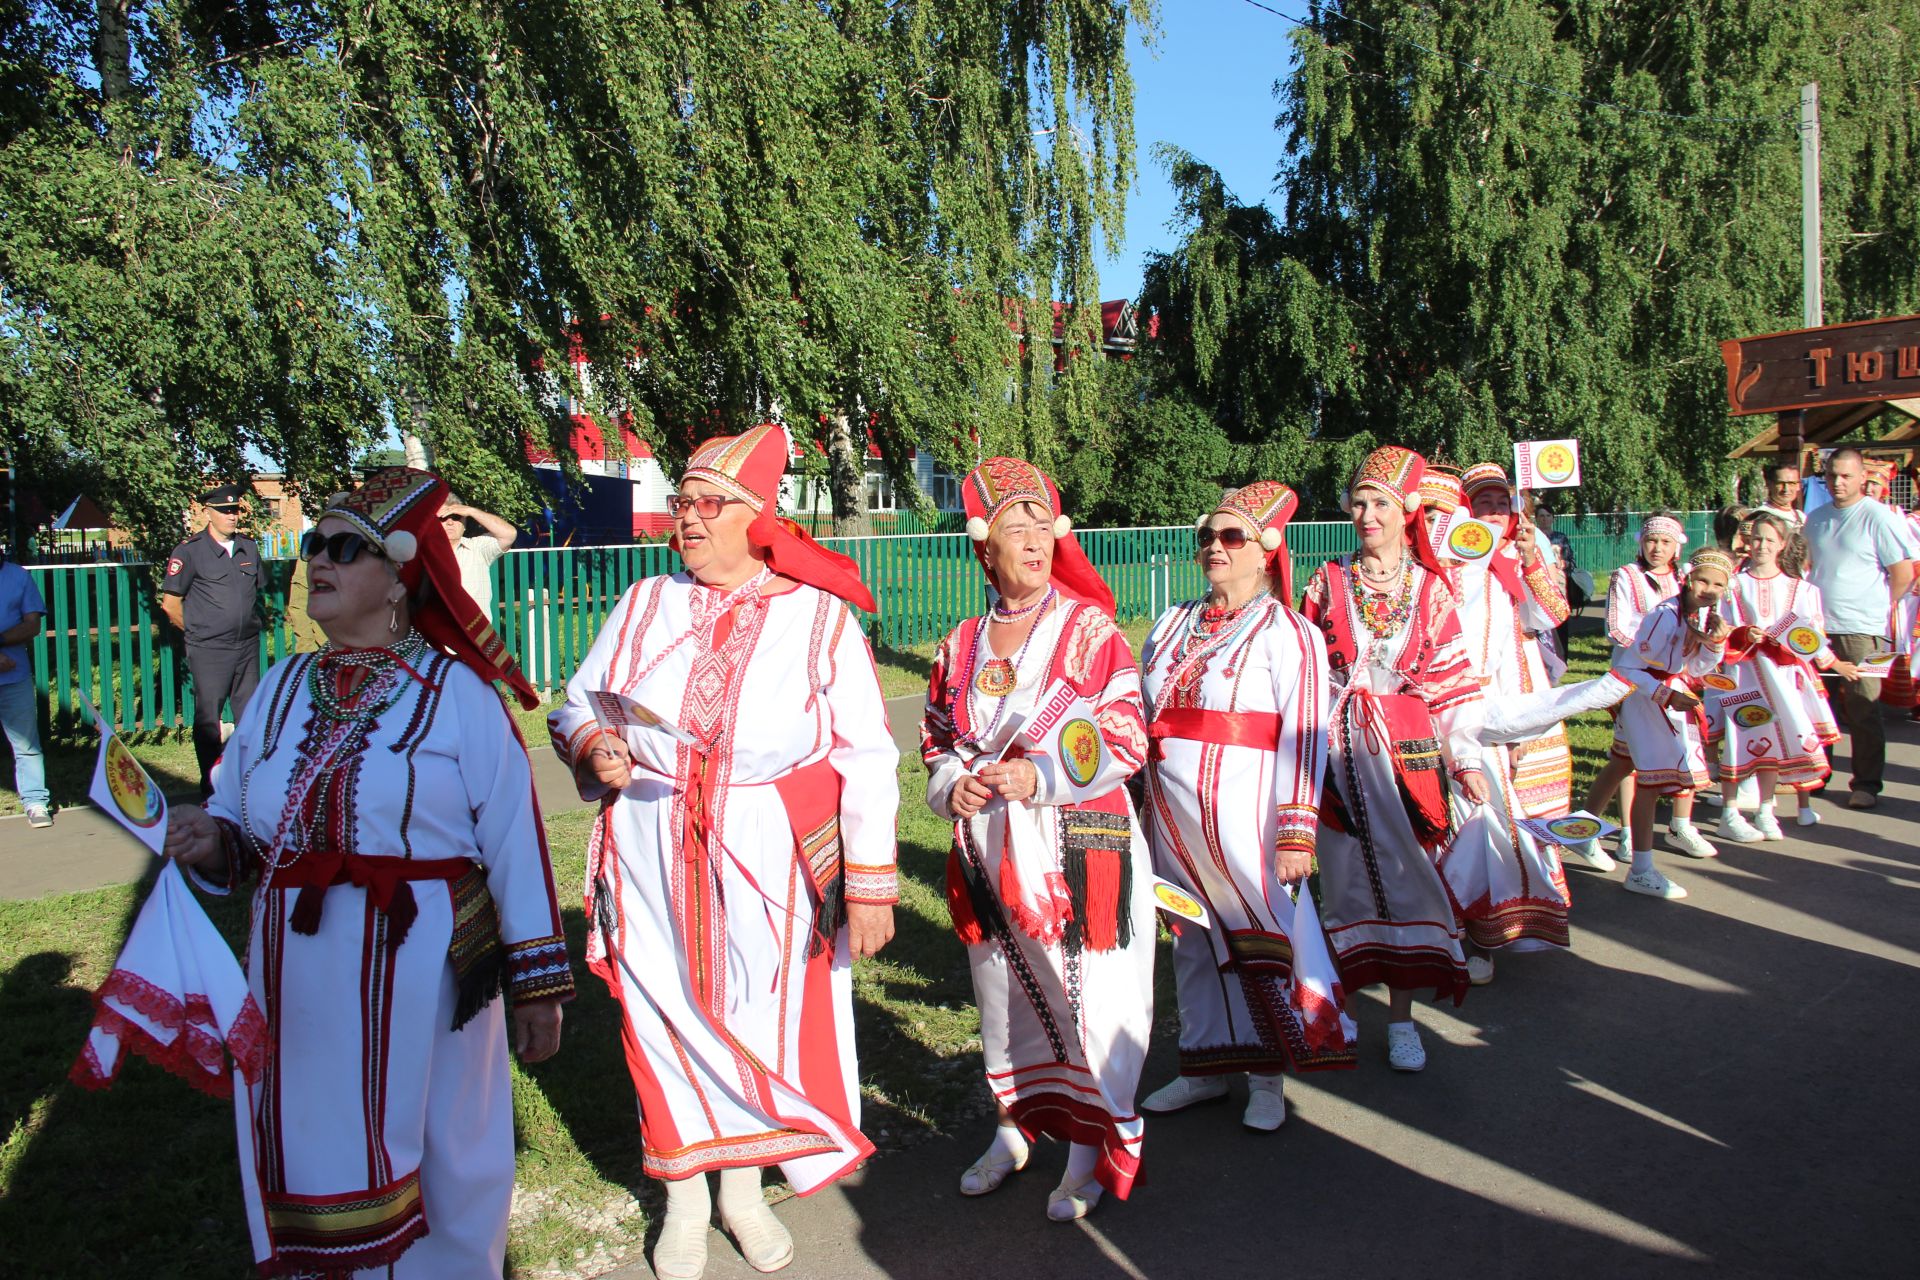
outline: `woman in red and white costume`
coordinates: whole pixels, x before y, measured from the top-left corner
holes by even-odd
[[[500,1277],[504,1264],[515,1164],[507,993],[513,1041],[527,1062],[551,1056],[573,986],[528,754],[491,680],[500,680],[529,709],[539,700],[463,587],[453,550],[437,525],[447,486],[428,472],[392,467],[330,501],[300,546],[310,577],[310,615],[328,637],[323,649],[286,658],[267,673],[214,768],[207,808],[174,807],[165,846],[207,888],[226,893],[257,877],[247,953],[250,991],[267,1018],[267,1070],[255,1085],[234,1092],[244,1208],[263,1276]]]
[[[851,964],[890,940],[896,888],[896,758],[872,654],[847,605],[874,608],[851,560],[824,550],[776,511],[790,444],[783,428],[767,423],[740,436],[711,439],[694,453],[671,505],[684,572],[636,582],[616,605],[548,723],[555,749],[574,771],[583,798],[604,802],[589,843],[587,879],[588,961],[620,1001],[628,1066],[638,1095],[645,1171],[667,1183],[667,1214],[653,1260],[658,1275],[696,1278],[706,1263],[710,1202],[705,1173],[719,1171],[719,1217],[753,1267],[770,1272],[792,1260],[792,1239],[762,1200],[760,1167],[775,1164],[798,1193],[806,1196],[850,1172],[874,1150],[862,1132],[852,1026]],[[597,695],[610,691],[636,702],[674,730],[621,722]]]
[[[1831,773],[1826,748],[1840,737],[1819,671],[1836,671],[1848,680],[1856,677],[1853,665],[1838,658],[1827,643],[1824,610],[1819,588],[1782,568],[1781,560],[1795,533],[1785,518],[1762,508],[1750,518],[1747,563],[1734,577],[1727,598],[1727,613],[1734,628],[1727,655],[1738,681],[1737,689],[1723,697],[1720,714],[1729,749],[1720,775],[1723,791],[1754,777],[1761,800],[1754,825],[1766,840],[1784,840],[1775,811],[1775,788],[1783,781],[1797,793],[1799,825],[1817,824],[1812,794]],[[1811,653],[1794,648],[1792,642],[1810,636],[1818,639]]]
[[[981,463],[962,484],[970,541],[997,595],[990,614],[964,622],[944,640],[935,657],[922,731],[929,807],[955,824],[946,891],[957,934],[966,944],[981,1021],[986,1078],[998,1104],[998,1129],[990,1148],[961,1176],[962,1195],[986,1195],[1028,1162],[1028,1140],[1041,1134],[1071,1143],[1065,1175],[1048,1200],[1048,1217],[1067,1222],[1086,1215],[1106,1191],[1126,1199],[1138,1172],[1142,1129],[1134,1098],[1151,1030],[1154,930],[1150,858],[1124,784],[1145,762],[1147,746],[1136,665],[1112,617],[1113,599],[1074,538],[1052,481],[1029,462],[996,456]],[[1039,754],[1020,730],[1043,704],[1074,699],[1086,705],[1074,763]]]
[[[1684,527],[1677,518],[1663,513],[1650,516],[1639,529],[1637,559],[1615,570],[1609,581],[1605,624],[1614,659],[1635,645],[1640,621],[1652,608],[1680,593],[1679,555],[1687,540]],[[1584,805],[1586,811],[1600,816],[1617,791],[1620,800],[1623,828],[1628,826],[1635,795],[1633,759],[1616,720],[1616,730],[1608,760],[1591,783]],[[1595,839],[1567,846],[1568,851],[1595,871],[1610,872],[1619,864]],[[1622,847],[1625,852],[1628,838],[1623,835]]]
[[[1323,921],[1349,992],[1380,981],[1389,987],[1388,1061],[1396,1070],[1419,1071],[1427,1061],[1412,1014],[1413,992],[1427,988],[1460,1001],[1469,984],[1454,901],[1436,865],[1451,832],[1448,774],[1476,805],[1489,796],[1480,761],[1481,688],[1472,671],[1456,615],[1455,596],[1419,522],[1425,459],[1409,450],[1392,446],[1374,450],[1357,472],[1347,496],[1361,549],[1321,566],[1308,585],[1303,612],[1327,639],[1334,698],[1329,719],[1331,777],[1318,844]]]
[[[1140,1103],[1145,1112],[1166,1113],[1225,1096],[1231,1073],[1250,1077],[1245,1127],[1270,1132],[1284,1123],[1283,1067],[1304,1071],[1353,1066],[1354,1029],[1309,889],[1325,774],[1328,683],[1324,638],[1292,608],[1292,566],[1283,531],[1299,502],[1286,485],[1262,480],[1229,494],[1198,524],[1198,558],[1210,586],[1206,598],[1174,606],[1156,622],[1143,651],[1143,683],[1153,749],[1146,775],[1146,823],[1159,875],[1189,891],[1208,908],[1210,927],[1176,922],[1173,949],[1180,1004],[1180,1076]]]

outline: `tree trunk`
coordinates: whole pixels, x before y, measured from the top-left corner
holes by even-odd
[[[97,29],[94,45],[95,67],[100,79],[102,97],[109,103],[121,101],[127,96],[131,84],[130,47],[128,21],[132,0],[97,0]]]
[[[833,537],[863,536],[871,532],[866,508],[864,450],[856,445],[848,415],[844,412],[836,412],[829,430],[828,445],[829,484],[833,511]]]

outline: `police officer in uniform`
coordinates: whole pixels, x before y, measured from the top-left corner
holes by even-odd
[[[211,794],[210,769],[222,750],[222,707],[230,701],[233,722],[240,718],[260,676],[259,637],[264,627],[260,601],[262,567],[259,549],[251,539],[237,532],[244,488],[231,484],[214,488],[198,496],[207,516],[204,528],[172,551],[162,586],[162,609],[171,622],[185,633],[187,658],[195,693],[193,736],[203,796]]]

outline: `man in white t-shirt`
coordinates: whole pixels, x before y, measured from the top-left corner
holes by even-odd
[[[460,503],[450,494],[440,513],[440,523],[453,547],[460,570],[462,585],[489,621],[493,622],[493,595],[490,566],[515,544],[518,532],[513,525],[491,513]],[[485,532],[468,537],[469,521]]]
[[[1920,552],[1905,516],[1866,495],[1867,462],[1857,450],[1842,447],[1829,458],[1826,471],[1833,502],[1809,514],[1805,531],[1810,560],[1807,578],[1820,592],[1831,647],[1837,658],[1856,665],[1888,648],[1890,604],[1911,589]],[[1852,759],[1850,807],[1874,808],[1884,779],[1885,737],[1879,709],[1879,680],[1874,678],[1828,678],[1829,687],[1845,717]]]

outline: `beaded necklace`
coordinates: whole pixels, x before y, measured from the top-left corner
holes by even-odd
[[[1376,639],[1385,639],[1397,634],[1403,629],[1411,615],[1414,579],[1411,569],[1411,558],[1404,550],[1398,568],[1398,584],[1379,591],[1369,584],[1356,558],[1354,563],[1356,583],[1359,589],[1355,597],[1355,603],[1364,625]]]
[[[1035,612],[1045,606],[1054,592],[1050,586],[1048,593],[1031,604],[1015,610],[1006,609],[1002,601],[996,598],[990,616],[990,622],[998,624],[1010,624]]]
[[[1040,603],[1040,612],[1012,659],[993,657],[989,649],[988,658],[971,682],[972,689],[984,696],[998,700],[998,705],[984,732],[971,735],[974,742],[982,742],[991,739],[1005,715],[1011,694],[1019,687],[1018,669],[1051,604],[1057,599],[1057,593],[1052,587]],[[967,667],[971,668],[978,656],[983,630],[976,627],[967,658]]]

